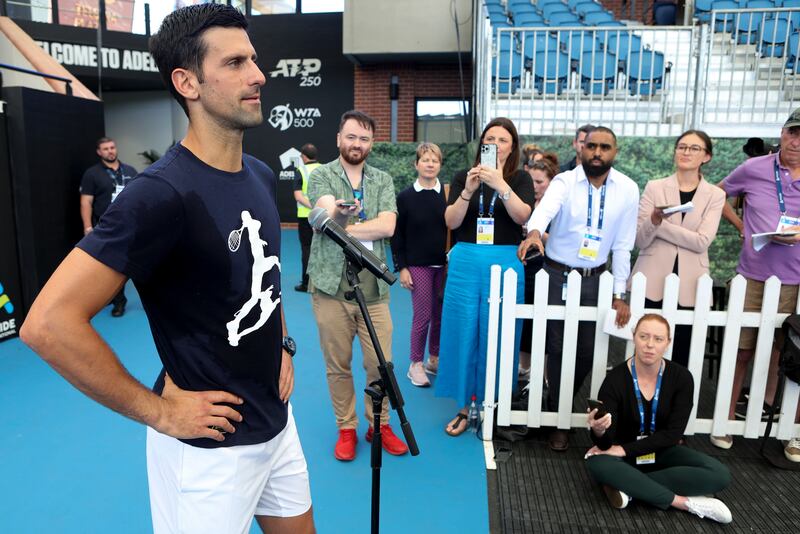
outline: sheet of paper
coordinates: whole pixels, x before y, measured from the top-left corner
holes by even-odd
[[[688,212],[693,209],[693,203],[690,201],[686,203],[678,206],[669,207],[663,209],[663,215],[670,215],[674,213]]]
[[[766,245],[770,243],[773,236],[791,236],[795,235],[800,234],[800,232],[765,232],[765,233],[752,234],[752,245],[755,251],[759,251],[765,247]]]
[[[626,326],[619,328],[616,325],[616,317],[617,313],[615,309],[611,309],[606,313],[603,331],[606,334],[628,340],[633,340],[633,328],[638,321],[638,317],[632,315]]]

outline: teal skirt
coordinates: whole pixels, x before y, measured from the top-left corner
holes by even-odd
[[[448,271],[442,313],[440,341],[439,367],[435,385],[435,396],[455,398],[460,407],[468,406],[474,394],[478,403],[484,402],[485,394],[486,361],[491,265],[501,265],[502,273],[512,267],[517,273],[517,303],[524,303],[524,268],[516,255],[518,247],[511,245],[480,245],[469,243],[459,243],[449,252]],[[516,374],[522,320],[517,320],[514,353],[514,374]],[[498,365],[500,335],[498,335]]]

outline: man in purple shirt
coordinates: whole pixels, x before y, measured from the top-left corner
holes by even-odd
[[[771,241],[757,251],[753,246],[753,234],[780,231],[791,232],[800,230],[800,137],[800,107],[789,116],[781,132],[779,153],[749,159],[737,168],[718,185],[730,196],[746,195],[746,214],[743,230],[744,243],[736,271],[748,280],[744,306],[745,311],[760,311],[763,299],[764,283],[770,276],[777,276],[782,283],[779,301],[779,313],[793,313],[796,309],[800,279],[800,240],[800,234],[772,237]],[[754,328],[743,328],[740,336],[729,417],[734,419],[736,401],[740,395],[748,366],[754,355],[758,330]],[[765,403],[772,403],[777,387],[777,366],[779,350],[783,340],[779,329],[775,336],[765,396]],[[796,437],[785,446],[785,457],[794,462],[800,462],[800,438]],[[732,436],[711,436],[711,441],[715,446],[726,449],[732,446]]]

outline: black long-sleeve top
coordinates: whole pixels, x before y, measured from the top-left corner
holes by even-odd
[[[488,217],[491,200],[495,191],[487,185],[473,193],[463,220],[460,226],[453,231],[454,240],[459,242],[476,243],[480,192],[483,191],[484,203],[484,217]],[[495,202],[494,215],[494,245],[519,245],[522,240],[522,235],[520,225],[514,222],[506,210],[504,203],[499,197]],[[519,170],[508,177],[507,184],[522,201],[533,208],[535,200],[533,185],[530,175],[526,171]],[[454,204],[465,189],[467,170],[462,170],[455,175],[450,185],[448,205]]]
[[[413,184],[398,194],[396,201],[398,214],[394,235],[391,240],[392,255],[396,271],[411,266],[446,265],[446,251],[447,229],[444,217],[444,213],[447,206],[443,184],[438,192],[432,189],[415,190]]]
[[[650,436],[651,401],[642,397],[645,414],[645,433],[648,437],[637,441],[640,431],[640,416],[631,373],[627,361],[614,368],[606,377],[598,394],[598,400],[603,402],[608,412],[612,414],[612,424],[600,438],[590,431],[594,443],[604,451],[614,445],[622,446],[626,454],[626,460],[634,461],[635,457],[665,449],[678,444],[686,429],[693,405],[693,377],[685,367],[666,360],[656,418],[656,431]]]

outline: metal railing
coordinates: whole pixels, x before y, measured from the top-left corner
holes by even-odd
[[[552,27],[498,28],[494,36],[494,51],[491,59],[493,106],[492,114],[512,116],[520,131],[548,134],[572,133],[578,125],[589,122],[604,123],[622,135],[673,135],[685,128],[694,84],[695,69],[694,28],[636,26],[622,27],[576,27]]]
[[[71,96],[73,92],[71,84],[73,80],[68,78],[50,74],[11,65],[0,63],[0,70],[5,69],[44,78],[57,80],[65,83],[65,95]],[[2,73],[0,73],[0,89],[2,86]]]
[[[477,123],[484,124],[493,116],[511,117],[521,134],[537,135],[570,134],[582,123],[602,123],[621,135],[674,136],[689,128],[702,128],[717,136],[742,136],[743,127],[751,135],[773,135],[791,111],[800,106],[800,60],[800,8],[714,10],[709,24],[679,27],[630,26],[572,27],[492,27],[485,16],[477,16],[475,52]]]
[[[698,102],[697,123],[780,123],[800,102],[800,87],[797,75],[800,69],[797,59],[800,54],[800,41],[796,32],[800,27],[800,8],[773,8],[769,9],[739,9],[711,10],[711,20],[703,37],[703,48],[708,50],[708,59],[704,66],[702,100]]]

